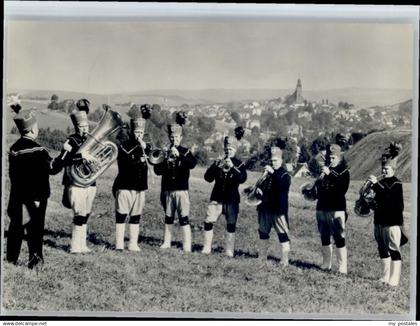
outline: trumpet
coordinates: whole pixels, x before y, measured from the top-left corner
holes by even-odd
[[[219,159],[215,161],[216,166],[221,169],[226,173],[230,171],[231,167],[227,162],[229,158],[228,156],[225,156],[221,159]]]
[[[356,200],[354,207],[354,211],[358,217],[368,217],[373,214],[373,210],[376,206],[375,198],[376,194],[372,188],[373,184],[370,180],[366,180],[360,189],[359,192],[360,195],[358,200]],[[377,177],[378,181],[384,178],[385,174],[381,174],[381,175]]]
[[[173,146],[170,146],[168,150],[160,149],[162,148],[157,148],[151,151],[148,157],[150,164],[154,165],[159,164],[166,160],[169,162],[174,162],[177,158],[177,156],[173,154],[172,150],[171,150]]]
[[[302,194],[304,198],[305,199],[309,201],[315,201],[317,198],[318,194],[316,184],[319,181],[323,180],[324,176],[325,178],[325,174],[324,172],[319,175],[319,177],[312,181],[303,184],[300,188]],[[330,165],[329,163],[328,168],[331,167],[331,163]]]
[[[249,205],[250,206],[258,206],[262,201],[262,193],[260,194],[257,193],[257,190],[262,184],[270,175],[266,170],[256,182],[254,186],[250,186],[243,189],[242,194],[243,195],[245,204]]]

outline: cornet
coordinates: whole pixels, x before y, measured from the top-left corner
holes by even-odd
[[[217,167],[221,169],[226,173],[230,171],[231,167],[230,165],[229,167],[227,160],[228,162],[229,157],[227,155],[220,159],[216,160],[215,163]]]
[[[376,194],[372,188],[373,184],[370,180],[366,180],[360,189],[359,192],[360,195],[358,200],[355,201],[354,211],[358,217],[370,217],[373,213],[373,209],[376,205],[375,198]],[[382,174],[377,177],[378,181],[382,180],[386,174]]]
[[[162,163],[165,159],[169,162],[174,162],[177,158],[177,156],[173,154],[171,150],[172,146],[167,150],[161,149],[162,148],[157,148],[151,151],[148,157],[150,164],[154,165]]]

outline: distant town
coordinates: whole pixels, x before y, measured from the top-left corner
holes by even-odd
[[[331,102],[327,97],[319,101],[313,101],[305,97],[302,79],[298,78],[294,91],[290,95],[264,100],[240,101],[233,101],[225,103],[214,103],[169,105],[165,97],[160,105],[153,105],[154,111],[152,118],[153,125],[148,129],[153,139],[157,140],[157,145],[162,145],[165,136],[162,130],[162,126],[171,119],[174,113],[181,110],[187,113],[190,121],[189,131],[184,139],[193,150],[202,156],[202,163],[206,164],[208,160],[218,156],[222,146],[222,140],[225,135],[232,134],[234,128],[240,126],[245,129],[245,135],[241,140],[240,153],[244,156],[256,155],[261,152],[266,144],[273,140],[284,139],[292,144],[293,153],[289,163],[296,172],[303,164],[306,168],[319,146],[314,144],[325,143],[333,138],[335,134],[340,133],[345,135],[349,141],[349,147],[370,133],[377,131],[388,130],[398,128],[411,129],[412,100],[385,106],[375,106],[367,108],[358,108],[353,104],[346,101]],[[48,97],[42,96],[21,95],[21,100],[33,103],[38,103],[39,109],[52,111],[69,113],[73,108],[77,99],[60,99],[57,95],[53,94]],[[126,113],[133,104],[144,104],[125,101],[111,104],[113,108],[121,113]],[[103,113],[100,104],[93,108],[89,118],[94,122],[99,121]],[[8,93],[9,97],[18,95]]]

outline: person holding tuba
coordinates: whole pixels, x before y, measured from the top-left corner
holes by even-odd
[[[280,244],[281,252],[281,266],[288,266],[289,262],[288,256],[290,249],[288,214],[288,195],[291,183],[291,177],[287,170],[282,166],[283,160],[283,151],[278,147],[271,147],[271,165],[266,165],[264,169],[263,181],[261,182],[256,190],[256,194],[262,202],[257,206],[260,244],[259,253],[259,258],[261,262],[266,262],[269,245],[270,232],[273,226],[277,233]]]
[[[6,249],[6,261],[17,265],[26,226],[29,255],[28,269],[41,267],[44,261],[43,254],[43,241],[45,217],[48,199],[50,195],[50,189],[49,176],[61,172],[62,164],[60,157],[55,159],[51,158],[47,150],[35,141],[39,132],[38,125],[35,114],[32,110],[22,110],[20,103],[14,103],[10,106],[16,114],[14,121],[21,136],[10,148],[9,157],[10,196],[7,211],[10,218]],[[24,225],[24,211],[29,215],[29,222]]]
[[[141,251],[138,245],[139,229],[139,223],[145,204],[145,192],[148,188],[148,168],[147,157],[151,150],[151,145],[146,143],[143,139],[146,123],[146,119],[150,118],[150,106],[146,104],[140,107],[133,105],[129,112],[130,120],[130,127],[129,138],[119,145],[117,162],[118,164],[118,174],[113,185],[113,193],[115,197],[116,223],[116,250],[124,250],[125,221],[129,215],[129,241],[128,250],[136,252]]]
[[[78,150],[87,139],[87,135],[89,132],[89,125],[87,115],[89,111],[89,101],[85,99],[81,99],[76,102],[77,109],[70,114],[70,117],[75,129],[75,133],[69,136],[64,146],[64,151],[62,155],[64,158],[65,171],[62,183],[64,185],[63,204],[66,208],[72,209],[73,213],[73,226],[70,252],[75,254],[80,253],[87,253],[91,251],[87,246],[86,242],[87,232],[87,222],[91,213],[93,203],[96,193],[96,181],[84,187],[76,184],[71,176],[70,169],[71,166],[83,160],[94,161],[92,155],[87,152],[77,154]]]
[[[374,222],[374,234],[378,247],[379,256],[382,262],[383,270],[381,281],[392,286],[399,286],[401,270],[401,254],[400,247],[408,241],[403,231],[403,212],[404,208],[403,189],[402,182],[394,175],[397,165],[397,157],[401,147],[399,144],[392,143],[382,156],[381,162],[384,178],[380,181],[373,175],[369,176],[368,180],[373,184],[372,188],[375,193]]]
[[[328,149],[326,159],[330,164],[321,168],[322,173],[322,177],[318,179],[315,185],[317,190],[316,218],[321,239],[323,261],[320,269],[331,270],[333,249],[331,242],[331,235],[335,242],[338,265],[338,270],[340,273],[347,274],[347,250],[345,240],[346,206],[346,200],[345,195],[349,187],[350,178],[350,174],[340,146],[336,144],[331,144]]]
[[[237,139],[227,135],[224,139],[224,159],[215,161],[205,172],[204,178],[208,183],[215,182],[207,209],[204,225],[204,245],[201,253],[210,254],[213,236],[213,224],[217,221],[221,214],[224,214],[226,219],[226,242],[225,253],[227,257],[234,257],[234,249],[236,225],[238,217],[240,197],[238,189],[240,184],[244,183],[247,178],[246,170],[244,164],[235,156],[238,146]]]
[[[194,168],[197,163],[196,159],[188,148],[181,146],[182,136],[182,127],[186,121],[186,114],[183,112],[176,112],[176,123],[168,125],[168,135],[170,142],[170,147],[166,153],[164,160],[154,166],[154,172],[158,175],[162,175],[161,188],[161,196],[160,194],[161,203],[165,213],[165,222],[164,241],[160,248],[166,249],[171,247],[172,233],[175,214],[178,214],[180,225],[184,236],[183,248],[184,252],[191,252],[191,228],[189,224],[189,213],[190,209],[189,192],[189,182],[190,170]]]

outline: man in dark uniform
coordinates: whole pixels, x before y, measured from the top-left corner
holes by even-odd
[[[190,170],[196,166],[197,161],[188,148],[180,146],[182,138],[182,127],[177,124],[172,124],[168,126],[168,134],[171,145],[167,156],[164,161],[154,166],[154,170],[157,175],[162,175],[161,188],[161,203],[165,212],[165,225],[164,242],[161,247],[163,249],[170,248],[171,244],[173,224],[176,212],[179,217],[179,222],[183,231],[184,239],[183,248],[185,252],[191,252],[191,230],[188,217],[190,209],[189,192],[188,194]]]
[[[398,286],[401,272],[401,252],[400,247],[408,241],[403,232],[403,212],[404,208],[403,189],[402,182],[394,175],[397,165],[397,159],[398,151],[394,155],[391,156],[386,153],[382,156],[382,170],[384,177],[382,180],[378,181],[376,177],[371,175],[368,180],[373,184],[372,188],[375,193],[374,222],[374,231],[375,239],[378,245],[378,250],[383,266],[383,273],[380,281],[388,284],[392,286]],[[390,147],[395,146],[392,143]]]
[[[238,217],[240,197],[238,189],[240,184],[244,183],[247,178],[246,170],[244,164],[235,156],[238,145],[236,139],[228,136],[224,138],[224,151],[225,155],[224,159],[215,161],[205,172],[204,179],[208,182],[215,182],[208,207],[204,224],[204,245],[201,253],[210,254],[213,236],[213,225],[223,213],[226,219],[226,231],[227,229],[225,254],[229,257],[234,257],[234,248],[236,225]]]
[[[331,270],[332,260],[332,254],[331,235],[335,242],[338,265],[338,270],[340,273],[347,274],[347,252],[345,240],[346,201],[345,195],[348,189],[350,180],[350,174],[340,146],[336,144],[331,144],[326,159],[330,163],[329,167],[325,166],[321,168],[323,177],[319,178],[316,183],[317,193],[316,218],[321,238],[323,262],[321,268],[327,270]]]
[[[261,183],[257,189],[256,192],[261,201],[257,208],[258,213],[259,233],[260,243],[259,258],[262,262],[266,262],[269,244],[269,236],[272,227],[274,227],[279,239],[281,251],[281,264],[287,267],[289,262],[288,255],[290,248],[288,213],[288,195],[291,183],[291,177],[287,170],[282,165],[283,161],[282,154],[282,150],[278,147],[271,147],[271,161],[272,165],[265,166],[265,171]]]
[[[89,125],[87,115],[87,110],[82,106],[83,102],[78,101],[78,110],[73,111],[70,116],[76,132],[68,137],[66,144],[71,148],[64,157],[65,172],[63,176],[64,193],[63,200],[65,207],[72,209],[74,214],[70,253],[86,253],[92,251],[86,246],[87,226],[87,222],[91,213],[93,202],[96,192],[96,182],[84,187],[77,184],[71,176],[70,171],[71,166],[84,160],[91,161],[95,161],[88,152],[76,154],[79,149],[87,139],[87,135],[89,131]]]
[[[145,203],[145,192],[148,188],[148,170],[147,157],[151,151],[151,146],[145,143],[143,139],[146,120],[140,118],[130,119],[130,132],[129,139],[120,144],[118,154],[118,173],[113,186],[113,190],[116,200],[116,250],[124,250],[125,221],[129,214],[129,228],[130,240],[128,248],[131,251],[141,251],[138,245],[139,227],[139,223]]]
[[[22,137],[11,146],[9,153],[9,173],[11,185],[9,202],[7,211],[11,220],[8,231],[7,250],[7,261],[16,264],[18,260],[24,233],[24,212],[29,215],[29,221],[26,225],[28,246],[29,250],[29,262],[28,267],[32,269],[43,264],[43,240],[46,208],[48,199],[50,195],[49,175],[58,173],[62,167],[60,159],[52,159],[47,150],[35,141],[38,135],[39,130],[35,115],[31,110],[21,110],[19,103],[12,106],[17,115],[13,118]]]

